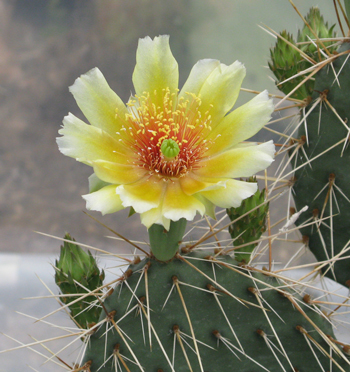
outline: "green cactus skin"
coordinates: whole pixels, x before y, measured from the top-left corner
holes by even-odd
[[[259,240],[262,234],[266,229],[266,218],[269,207],[268,203],[264,204],[265,198],[265,189],[261,190],[263,191],[257,190],[255,194],[243,201],[240,207],[227,209],[227,214],[231,221],[237,220],[235,223],[229,226],[229,232],[233,240],[233,246],[239,246],[251,242]],[[240,262],[249,263],[251,254],[258,243],[253,243],[253,244],[241,247],[242,248],[235,249],[235,259]],[[242,215],[255,208],[256,209],[244,217],[240,218]],[[256,180],[250,179],[249,182],[256,182]],[[260,206],[259,208],[255,207]]]
[[[251,268],[238,266],[238,262],[229,256],[207,257],[194,252],[186,256],[177,255],[170,263],[162,263],[150,257],[130,266],[120,284],[104,302],[105,313],[100,316],[101,327],[87,340],[86,354],[82,363],[90,372],[118,370],[115,363],[119,363],[121,370],[130,371],[163,372],[206,371],[211,372],[244,371],[283,371],[295,371],[306,372],[321,371],[320,364],[328,370],[330,363],[329,357],[321,353],[317,347],[313,346],[315,357],[306,340],[307,336],[301,332],[305,329],[316,342],[329,353],[329,347],[311,323],[333,338],[332,327],[327,318],[307,304],[297,295],[291,295],[274,277],[265,275]],[[333,350],[332,371],[339,371],[340,364],[345,372],[350,370],[345,356],[339,358]],[[273,349],[279,360],[278,361],[267,345],[266,338],[274,344]],[[279,340],[288,356],[290,363],[274,346],[282,351]],[[179,330],[188,336],[182,336],[182,347],[178,339]],[[174,367],[171,367],[175,345]],[[236,350],[240,348],[237,338],[245,353]],[[152,330],[147,319],[148,315],[151,321]],[[264,310],[259,305],[258,295]],[[151,332],[152,348],[149,342]],[[196,342],[192,341],[194,333]]]
[[[299,226],[315,216],[321,217],[325,201],[327,201],[323,214],[323,218],[328,218],[324,221],[328,227],[323,224],[310,226],[301,229],[301,233],[309,238],[309,247],[319,261],[327,260],[339,254],[349,246],[350,236],[350,202],[346,199],[350,199],[350,146],[345,147],[343,154],[344,142],[328,151],[333,146],[340,141],[345,139],[349,134],[347,130],[326,102],[323,101],[321,113],[318,107],[311,112],[307,118],[308,145],[304,144],[304,149],[309,159],[314,158],[326,150],[325,154],[312,161],[312,169],[309,165],[301,166],[307,161],[302,151],[298,153],[295,172],[296,182],[293,187],[294,193],[294,198],[298,211],[306,205],[310,208],[301,215],[297,222]],[[313,101],[323,94],[345,123],[350,119],[350,60],[343,64],[348,55],[338,57],[333,63],[335,74],[341,71],[338,77],[340,87],[335,79],[334,72],[329,64],[316,74]],[[348,251],[340,255],[332,267],[323,265],[322,271],[329,277],[344,285],[350,285],[350,259],[341,259],[350,255]],[[300,125],[298,137],[306,136],[305,125]],[[350,50],[350,43],[343,43],[338,52]],[[331,222],[329,218],[331,201],[333,206],[333,217]],[[325,187],[324,191],[319,195],[317,194]]]
[[[64,304],[72,304],[68,306],[71,312],[71,315],[75,322],[82,328],[87,328],[98,321],[101,311],[101,307],[95,305],[90,308],[90,305],[96,303],[96,296],[88,296],[81,300],[73,303],[78,297],[70,295],[78,294],[83,295],[88,292],[93,291],[102,286],[104,278],[104,272],[99,270],[95,260],[89,250],[87,254],[81,247],[76,244],[69,234],[66,234],[64,239],[73,241],[71,242],[65,241],[61,249],[60,257],[55,266],[55,281],[59,288],[62,294],[67,294],[67,297],[62,297],[61,300]],[[78,281],[81,285],[77,284]]]

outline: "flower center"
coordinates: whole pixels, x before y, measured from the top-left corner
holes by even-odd
[[[179,144],[178,146],[177,142],[171,139],[166,139],[162,141],[161,148],[160,148],[165,160],[168,161],[170,161],[176,158],[180,151]]]
[[[152,94],[145,91],[141,97],[136,96],[128,102],[129,113],[126,118],[129,128],[123,127],[120,134],[122,143],[134,150],[133,164],[148,170],[150,175],[157,175],[165,181],[172,178],[182,177],[192,170],[199,168],[198,162],[202,159],[210,144],[206,138],[210,131],[211,117],[208,111],[203,114],[200,110],[201,101],[199,97],[191,93],[186,93],[186,100],[183,96],[178,99],[177,93],[170,93],[169,87],[162,90],[163,98],[161,106],[156,106],[152,101]]]

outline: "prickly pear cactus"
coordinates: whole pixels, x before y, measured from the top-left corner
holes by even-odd
[[[206,218],[193,225],[204,234],[196,241],[184,237],[187,218],[179,218],[178,210],[174,215],[163,215],[163,201],[149,211],[143,203],[131,211],[140,213],[142,222],[153,221],[148,227],[150,253],[125,237],[127,242],[142,251],[142,258],[118,256],[123,266],[123,275],[103,284],[104,272],[100,271],[90,253],[86,253],[67,236],[55,269],[63,309],[70,310],[72,318],[79,329],[67,335],[74,338],[69,345],[83,342],[73,364],[63,361],[59,352],[50,351],[49,361],[55,357],[72,372],[186,372],[268,371],[301,372],[350,371],[350,347],[347,341],[336,339],[333,325],[340,312],[347,313],[349,296],[336,293],[338,299],[334,301],[328,297],[333,292],[325,286],[315,300],[308,292],[316,290],[315,278],[320,268],[328,276],[343,284],[349,284],[350,194],[349,106],[350,68],[347,57],[350,47],[345,41],[337,50],[328,39],[334,37],[333,26],[329,28],[317,9],[313,8],[306,17],[306,25],[296,38],[284,31],[272,52],[270,66],[282,91],[291,97],[292,104],[302,109],[298,126],[291,134],[282,133],[286,143],[278,144],[277,156],[287,152],[296,177],[288,178],[291,173],[283,162],[277,174],[260,176],[265,182],[266,191],[256,191],[256,186],[242,182],[245,197],[236,202],[234,179],[221,181],[214,187],[193,178],[177,188],[173,178],[165,179],[172,196],[170,208],[186,207],[188,202],[203,208],[215,223]],[[72,89],[85,113],[97,126],[88,126],[69,115],[61,132],[69,141],[58,140],[62,152],[94,167],[95,174],[90,179],[90,194],[84,196],[91,208],[111,213],[130,205],[133,199],[153,198],[149,191],[164,185],[162,179],[147,183],[121,202],[116,195],[127,194],[118,180],[126,177],[125,186],[129,188],[130,164],[138,164],[138,171],[144,166],[130,159],[122,166],[113,162],[118,142],[111,139],[115,133],[114,122],[120,114],[115,105],[124,110],[98,70],[94,69],[90,74],[77,80]],[[297,279],[288,277],[293,262],[306,242],[319,261],[305,265],[310,270]],[[276,239],[303,244],[288,262],[276,268],[272,254]],[[291,194],[292,185],[297,210],[295,214],[270,223],[271,208],[282,208],[280,197],[287,192]],[[204,147],[227,140],[231,127],[207,141],[207,137],[197,137],[212,119],[209,113],[216,106],[208,104],[208,111],[203,113],[207,121],[196,135],[188,138]],[[173,176],[178,152],[175,134],[161,149],[160,161],[166,160],[165,169]],[[202,105],[199,94],[194,96],[196,105],[187,110],[186,104],[181,104],[182,109],[165,120],[169,129],[176,117],[185,116]],[[155,118],[132,100],[126,118],[134,121],[144,114],[147,120]],[[199,90],[210,71],[205,69],[193,73],[192,89]],[[173,102],[164,87],[163,112],[155,116],[160,120],[163,114],[172,113]],[[274,107],[268,103],[269,109],[255,112],[248,105],[249,119],[269,117]],[[250,160],[249,164],[268,158],[271,164],[274,148]],[[253,100],[261,107],[267,104],[268,92],[264,92]],[[145,38],[141,55],[156,45],[151,39]],[[150,78],[146,60],[146,68],[139,76],[145,75],[151,84],[158,79],[158,72]],[[195,198],[182,192],[186,185],[194,188]],[[156,151],[145,158],[155,161],[157,146],[140,149]],[[304,238],[289,239],[289,235],[300,229]],[[238,149],[252,149],[256,144],[239,143]],[[95,93],[86,102],[83,87]],[[176,68],[172,63],[164,75],[167,79]],[[91,150],[94,156],[81,157],[80,151]],[[129,132],[130,136],[146,133],[145,129]],[[155,67],[163,66],[157,51]],[[230,166],[227,162],[218,162],[214,168]],[[82,131],[89,131],[88,141],[84,143]],[[207,60],[196,65],[200,69],[212,60]],[[97,137],[102,136],[106,142],[99,146]],[[148,130],[152,142],[157,131]],[[214,205],[223,208],[215,216]],[[316,36],[328,41],[309,41]],[[199,122],[203,115],[199,112],[194,123]],[[113,160],[99,160],[100,154]],[[123,123],[118,135],[127,130]],[[149,96],[145,95],[141,103],[147,103]],[[124,161],[125,156],[118,155],[118,161]],[[264,231],[268,215],[269,229]],[[227,213],[218,221],[220,212]],[[188,149],[187,154],[192,157],[194,152]],[[153,104],[154,112],[161,108]],[[241,110],[235,117],[241,120]],[[99,181],[97,173],[106,179]],[[195,161],[191,166],[201,168]],[[208,90],[212,94],[211,79]],[[300,228],[293,228],[295,220]],[[221,240],[222,230],[227,232]],[[345,5],[350,9],[350,0]]]
[[[344,355],[331,341],[333,337],[332,328],[327,318],[316,307],[308,305],[301,298],[290,291],[269,272],[247,267],[239,268],[237,261],[227,255],[208,256],[200,253],[193,253],[186,255],[179,255],[169,263],[160,262],[151,257],[129,266],[112,295],[104,301],[104,312],[93,334],[88,336],[86,352],[83,364],[92,372],[118,370],[166,372],[205,371],[217,372],[230,371],[319,371],[320,365],[329,365],[329,353],[333,353],[332,371],[341,371],[341,366],[348,368]]]
[[[329,29],[318,11],[312,8],[306,19],[313,30],[311,33],[306,24],[298,36],[298,41],[304,43],[317,35],[321,40],[306,44],[301,44],[300,49],[293,49],[293,53],[289,53],[290,46],[280,47],[281,43],[286,43],[281,38],[275,47],[287,55],[291,54],[294,61],[298,58],[294,55],[299,52],[299,60],[304,53],[318,63],[320,58],[323,63],[315,66],[311,72],[315,73],[312,79],[307,80],[294,92],[299,94],[298,99],[307,99],[307,105],[301,114],[296,137],[299,138],[299,149],[297,153],[291,150],[291,163],[295,170],[294,198],[298,211],[308,205],[308,211],[301,214],[297,222],[301,232],[304,236],[304,240],[308,240],[310,249],[321,263],[320,267],[325,275],[345,285],[350,285],[350,260],[348,256],[348,252],[350,237],[349,223],[350,219],[350,151],[348,144],[350,131],[348,121],[350,114],[350,65],[348,52],[350,48],[350,44],[344,40],[336,51],[337,46],[331,45],[329,41],[323,43],[321,39],[332,37],[334,25]],[[290,80],[287,87],[280,79],[282,75],[276,73],[276,69],[272,69],[286,94],[290,94],[305,77],[304,69],[313,65],[306,66],[305,64],[295,64],[292,72],[301,74],[296,81]],[[277,53],[271,51],[273,61],[270,66],[276,66],[282,57]],[[307,94],[311,91],[313,96],[308,99]],[[285,64],[285,69],[289,68],[289,64]]]
[[[62,294],[68,296],[60,298],[62,302],[68,305],[72,318],[80,328],[86,328],[90,327],[97,322],[101,312],[100,306],[96,306],[98,294],[102,295],[101,291],[97,292],[95,290],[102,286],[104,278],[104,272],[98,268],[95,260],[89,251],[87,253],[75,243],[69,234],[66,234],[64,243],[61,247],[60,257],[55,266],[55,281],[59,288]],[[95,295],[85,296],[83,295],[94,291]],[[84,297],[79,299],[80,295]]]

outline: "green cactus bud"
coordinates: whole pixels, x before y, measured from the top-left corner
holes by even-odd
[[[297,49],[295,39],[286,31],[281,31],[281,38],[278,38],[275,47],[270,49],[271,61],[269,65],[270,70],[274,73],[278,87],[283,93],[287,94],[297,86],[304,78],[303,76],[293,77],[305,68],[300,63],[307,63],[310,68],[311,63],[302,59],[300,53]],[[312,94],[313,86],[313,82],[307,82],[295,91],[291,96],[293,98],[304,100]],[[284,81],[291,78],[295,78],[285,82]]]
[[[231,221],[241,218],[236,222],[229,226],[229,232],[233,240],[233,245],[237,246],[258,240],[266,229],[266,218],[269,206],[268,203],[264,204],[265,198],[265,188],[262,191],[258,190],[255,194],[243,201],[240,207],[227,209],[227,213]],[[235,251],[235,259],[240,262],[248,263],[252,252],[257,245],[257,243],[252,243],[251,245],[247,245],[236,250]],[[256,178],[251,178],[246,182],[256,182]],[[252,209],[253,211],[244,217],[240,218],[242,216]],[[261,206],[254,210],[253,210],[256,206]]]
[[[311,62],[305,58],[305,55],[311,58],[311,60],[319,61],[322,56],[319,52],[317,45],[313,44],[310,39],[314,40],[316,34],[319,39],[327,39],[336,37],[336,33],[333,30],[335,25],[329,27],[322,17],[318,8],[312,7],[305,19],[314,32],[314,34],[306,24],[298,33],[297,43],[292,36],[285,31],[280,32],[281,38],[278,39],[274,48],[270,50],[271,58],[271,62],[269,62],[269,67],[276,77],[276,83],[283,93],[288,94],[299,84],[304,80],[305,76],[303,75],[294,78],[282,84],[279,84],[312,66]],[[302,100],[308,99],[312,95],[314,88],[314,79],[309,79],[292,94],[291,97]],[[323,45],[327,47],[329,52],[332,53],[336,50],[336,46],[330,47],[334,42],[330,41],[324,41]]]
[[[310,43],[310,39],[315,40],[314,32],[318,36],[319,39],[324,39],[335,38],[337,34],[333,31],[335,24],[333,26],[329,27],[327,22],[324,22],[324,19],[317,7],[312,7],[307,15],[305,19],[312,29],[314,33],[312,33],[308,26],[304,25],[303,29],[298,31],[297,43],[306,43],[298,45],[300,49],[314,59],[318,61],[318,48],[314,43]],[[323,45],[327,47],[335,43],[332,41],[324,41]],[[331,53],[337,48],[332,47],[328,49]],[[318,43],[315,41],[316,45]]]
[[[80,327],[87,328],[91,324],[96,323],[100,314],[101,309],[97,306],[89,308],[91,303],[95,303],[98,299],[94,296],[89,296],[77,302],[73,302],[78,297],[68,295],[88,293],[86,291],[93,291],[102,286],[104,278],[104,272],[99,270],[95,260],[89,250],[87,254],[81,247],[76,244],[69,234],[66,234],[64,239],[73,241],[71,242],[65,241],[63,246],[61,246],[60,258],[56,262],[55,271],[56,269],[55,280],[62,294],[66,294],[68,297],[63,297],[62,301],[66,304],[72,303],[69,307],[72,316]]]

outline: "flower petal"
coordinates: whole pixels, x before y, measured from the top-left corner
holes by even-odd
[[[169,42],[169,36],[165,35],[161,35],[163,36],[155,37],[153,41],[149,36],[139,40],[136,58],[136,64],[133,76],[133,81],[136,93],[140,97],[145,91],[150,93],[152,102],[159,106],[163,107],[163,89],[169,88],[171,93],[176,93],[178,86],[179,73],[178,72],[178,65],[170,49]]]
[[[166,230],[170,230],[170,219],[164,217],[162,211],[162,207],[160,206],[140,214],[141,219],[141,223],[147,227],[147,229],[151,227],[154,223],[155,224],[163,225]]]
[[[193,67],[191,71],[187,80],[181,90],[179,94],[179,98],[182,97],[187,98],[186,92],[193,93],[197,96],[199,96],[201,88],[212,72],[220,65],[220,61],[211,59],[204,59],[197,62]]]
[[[126,184],[133,183],[139,180],[144,177],[146,173],[144,169],[130,165],[125,165],[103,160],[97,160],[92,162],[92,164],[94,171],[98,178],[106,182],[117,184]]]
[[[161,180],[156,179],[153,177],[149,177],[137,182],[132,184],[126,185],[120,185],[117,189],[117,193],[120,197],[122,201],[123,207],[133,207],[137,213],[143,213],[151,209],[159,206],[162,198],[165,187],[165,183]]]
[[[119,141],[117,141],[106,132],[98,128],[85,123],[70,113],[63,121],[64,126],[59,130],[59,134],[63,135],[63,137],[58,137],[57,142],[60,151],[65,155],[75,158],[79,161],[91,165],[91,161],[102,159],[113,162],[124,164],[128,164],[127,161],[132,153],[130,149],[121,146]]]
[[[270,120],[274,107],[272,100],[269,97],[267,91],[264,91],[245,104],[236,109],[230,113],[216,126],[212,128],[212,130],[207,138],[215,140],[205,155],[211,155],[220,152],[241,142],[253,136]]]
[[[216,206],[213,203],[200,193],[196,193],[198,194],[192,195],[203,204],[205,208],[205,214],[209,216],[213,219],[216,220],[215,209]]]
[[[246,73],[245,67],[239,62],[237,61],[229,66],[222,64],[215,68],[205,81],[198,93],[202,102],[200,108],[203,117],[207,110],[211,116],[212,124],[211,123],[212,128],[231,110],[238,97],[241,85]]]
[[[188,220],[193,220],[197,212],[198,211],[202,216],[205,212],[205,207],[199,200],[192,196],[187,195],[182,191],[180,183],[177,179],[173,182],[167,182],[167,188],[164,196],[163,207],[163,214],[165,217],[174,221],[177,221],[182,218],[186,218]]]
[[[103,215],[113,213],[125,208],[124,207],[121,202],[119,195],[116,194],[116,189],[118,185],[108,185],[95,192],[82,196],[86,201],[86,208],[90,210],[100,211]]]
[[[210,178],[206,179],[202,177],[201,178],[197,178],[193,173],[189,173],[185,177],[181,177],[179,180],[181,187],[182,191],[187,195],[192,195],[206,189],[225,187],[221,185],[218,185],[219,180],[214,178]]]
[[[102,73],[98,68],[94,68],[87,73],[80,76],[70,88],[70,91],[73,95],[79,107],[89,122],[94,126],[104,130],[113,136],[125,121],[125,114],[127,114],[127,109],[125,105],[119,97],[109,86]]]
[[[228,178],[247,177],[251,176],[257,172],[262,170],[269,166],[274,159],[275,148],[272,140],[258,145],[243,146],[240,144],[229,150],[197,163],[202,167],[195,171],[194,174],[200,177],[211,177]]]
[[[225,181],[221,181],[225,187],[213,190],[205,191],[199,193],[206,198],[214,204],[222,208],[239,207],[242,201],[255,193],[257,189],[257,184],[255,183],[241,181],[230,179]]]
[[[106,186],[108,186],[110,183],[103,181],[97,177],[95,173],[94,173],[90,175],[88,179],[89,185],[89,193],[91,193],[99,190]]]

